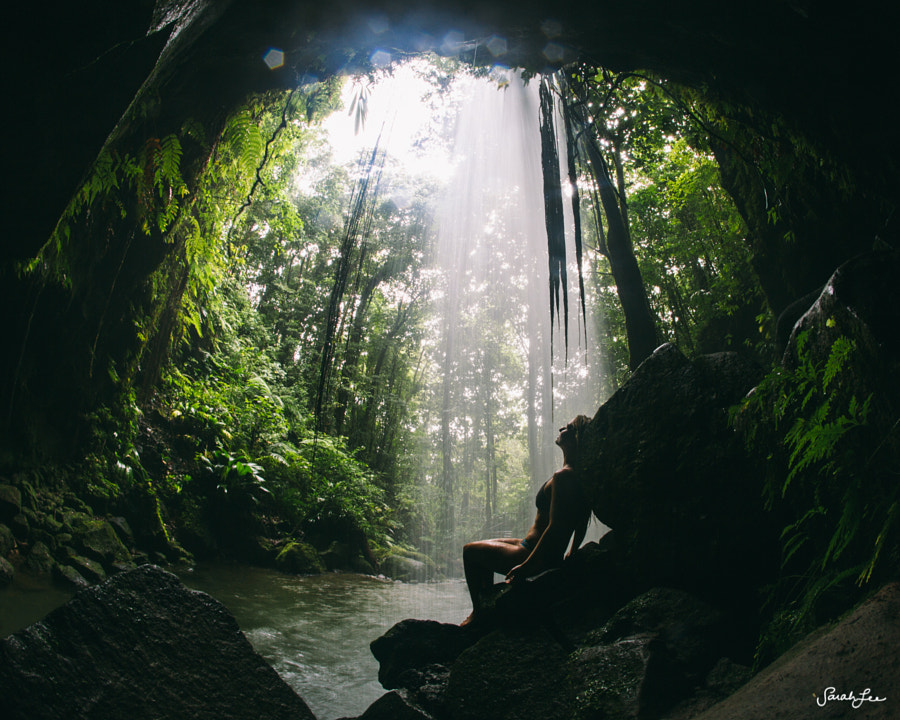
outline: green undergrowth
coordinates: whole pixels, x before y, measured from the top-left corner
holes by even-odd
[[[734,412],[736,427],[743,432],[750,450],[766,457],[768,470],[762,485],[766,506],[781,528],[782,564],[780,574],[768,589],[768,624],[760,640],[756,664],[765,665],[813,628],[836,617],[897,572],[898,556],[897,514],[900,497],[896,466],[898,454],[897,422],[888,391],[874,386],[857,341],[841,333],[830,319],[825,333],[803,332],[798,336],[794,368],[777,367]]]

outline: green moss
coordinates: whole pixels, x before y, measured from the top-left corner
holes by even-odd
[[[315,548],[304,542],[291,541],[286,544],[277,555],[275,561],[276,566],[279,570],[295,574],[318,574],[324,572],[325,568]]]

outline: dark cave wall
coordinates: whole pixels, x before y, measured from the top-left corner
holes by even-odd
[[[718,2],[642,0],[555,3],[550,10],[545,2],[502,2],[386,0],[318,3],[289,1],[217,0],[213,2],[160,2],[156,14],[152,0],[124,4],[98,0],[46,10],[37,6],[17,7],[9,21],[6,72],[10,97],[22,112],[6,118],[12,136],[36,139],[10,147],[7,162],[19,181],[3,196],[17,242],[5,244],[1,264],[31,256],[43,242],[109,133],[119,140],[153,131],[159,136],[191,116],[226,112],[248,94],[280,84],[292,85],[298,76],[351,69],[378,46],[409,53],[440,40],[448,29],[460,30],[468,39],[500,34],[511,41],[504,62],[541,70],[547,63],[541,52],[549,40],[541,26],[546,19],[556,20],[563,31],[554,39],[567,47],[565,62],[581,56],[617,69],[646,68],[689,84],[707,87],[727,100],[786,115],[794,125],[858,167],[866,167],[871,183],[895,185],[898,142],[891,128],[889,70],[897,64],[893,56],[893,35],[900,13],[893,5],[872,0],[831,8],[800,0],[769,0],[727,8]],[[149,75],[143,94],[150,114],[142,123],[115,124]],[[286,49],[289,67],[271,74],[260,59],[270,45]],[[175,23],[147,32],[180,6],[195,9],[169,41]],[[390,21],[388,30],[375,34],[367,21],[382,15]]]
[[[898,144],[888,113],[877,108],[892,101],[883,80],[894,63],[889,51],[896,10],[865,2],[830,11],[799,1],[768,0],[723,11],[721,3],[646,1],[557,2],[548,18],[546,2],[400,1],[305,3],[287,0],[150,3],[92,2],[48,13],[40,8],[17,8],[9,46],[12,98],[25,112],[13,114],[9,135],[36,139],[14,145],[6,161],[17,180],[3,196],[8,226],[0,257],[0,300],[6,310],[2,330],[9,341],[0,355],[4,430],[19,430],[22,413],[33,412],[57,426],[60,446],[70,445],[75,436],[65,419],[108,399],[117,387],[106,371],[110,359],[120,368],[136,365],[141,352],[131,321],[136,314],[154,316],[165,299],[155,296],[150,277],[161,269],[168,287],[178,287],[179,250],[158,234],[139,238],[110,211],[78,229],[72,261],[86,269],[86,281],[69,291],[17,279],[15,266],[38,252],[104,142],[110,150],[134,153],[150,137],[165,137],[191,119],[202,124],[207,142],[186,146],[182,166],[190,188],[228,116],[251,93],[295,85],[304,73],[320,77],[361,67],[375,48],[388,48],[397,55],[437,47],[449,28],[476,40],[499,34],[510,40],[505,62],[540,72],[549,64],[542,50],[551,40],[565,47],[562,63],[582,57],[618,70],[645,68],[706,91],[730,105],[742,104],[783,117],[785,123],[825,147],[867,184],[858,193],[877,200],[895,195]],[[884,220],[855,210],[855,223],[827,223],[816,217],[796,247],[784,249],[782,236],[760,227],[757,255],[761,277],[770,276],[772,307],[806,290],[811,266],[827,268],[868,247]],[[272,72],[261,57],[273,45],[286,50],[287,66]],[[462,48],[462,54],[484,62],[474,45]],[[858,123],[848,121],[856,108],[866,108]],[[557,22],[561,34],[548,33],[547,19]],[[833,229],[827,243],[815,227]]]

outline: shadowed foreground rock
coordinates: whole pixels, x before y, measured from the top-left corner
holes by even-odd
[[[316,720],[308,706],[251,647],[226,607],[206,594],[186,589],[174,575],[147,564],[82,592],[41,621],[0,641],[0,716],[7,720],[57,718],[186,720],[191,719],[266,718],[270,720]]]
[[[829,718],[860,718],[884,720],[900,717],[900,584],[895,583],[885,587],[828,631],[814,633],[760,673],[730,697],[700,716],[697,720],[739,720],[754,718],[797,720]]]
[[[390,717],[388,710],[413,718],[426,715],[439,720],[517,720],[529,718],[626,720],[636,718],[660,718],[686,701],[703,711],[726,696],[749,677],[749,670],[739,663],[752,654],[733,622],[715,608],[683,591],[659,587],[632,599],[622,598],[614,580],[616,545],[611,532],[598,543],[589,543],[559,568],[519,585],[495,585],[481,621],[465,627],[418,620],[403,620],[370,645],[380,665],[379,679],[385,688],[398,690],[391,699],[369,709],[364,718]]]

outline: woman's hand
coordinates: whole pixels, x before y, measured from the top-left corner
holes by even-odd
[[[527,576],[525,572],[524,563],[522,563],[512,568],[506,575],[506,582],[511,584],[523,582]]]

